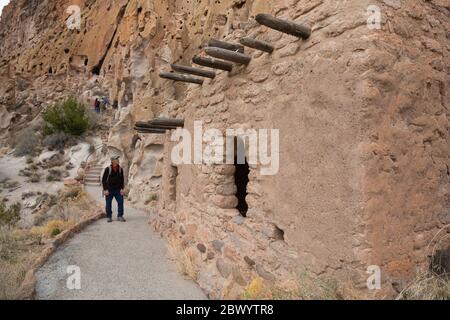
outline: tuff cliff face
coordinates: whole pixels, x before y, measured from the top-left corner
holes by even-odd
[[[85,98],[101,91],[118,105],[115,125],[111,130],[108,144],[111,149],[120,152],[128,173],[131,202],[153,211],[151,222],[188,260],[200,285],[214,298],[237,297],[255,277],[262,277],[271,286],[289,292],[297,291],[303,270],[335,279],[364,295],[375,294],[366,290],[367,266],[374,265],[381,267],[383,286],[378,295],[393,295],[404,287],[420,268],[427,268],[431,254],[429,243],[440,229],[450,222],[449,205],[449,69],[450,1],[364,0],[334,1],[330,0],[114,1],[13,1],[4,10],[0,24],[1,77],[3,85],[0,89],[1,137],[6,145],[13,133],[37,117],[42,108],[60,98],[70,94]],[[260,175],[261,165],[249,166],[246,201],[249,207],[245,218],[237,210],[235,165],[174,165],[170,156],[173,145],[169,135],[141,135],[141,140],[132,144],[134,122],[158,116],[185,118],[186,128],[194,133],[194,121],[203,121],[204,129],[280,129],[280,168],[277,175]],[[245,35],[270,42],[276,48],[272,55],[245,48],[252,59],[248,66],[236,66],[232,72],[220,72],[201,86],[174,83],[157,77],[160,71],[169,71],[171,63],[191,64],[192,56],[202,54],[206,42],[212,38],[236,42]],[[270,13],[280,18],[308,23],[313,31],[310,39],[302,40],[259,25],[253,20],[257,13]],[[65,23],[71,14],[65,11],[72,4],[81,8],[81,29],[70,30]],[[369,5],[377,5],[381,14],[381,30],[369,28],[367,22]]]

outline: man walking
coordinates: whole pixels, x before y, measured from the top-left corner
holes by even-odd
[[[127,221],[123,218],[124,212],[124,177],[123,170],[119,164],[119,157],[117,156],[111,158],[111,165],[105,168],[102,179],[103,188],[103,192],[105,196],[106,200],[106,213],[108,222],[112,222],[112,201],[114,197],[118,204],[118,221],[123,222]]]

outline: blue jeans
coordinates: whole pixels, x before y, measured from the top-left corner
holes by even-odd
[[[106,212],[107,218],[112,218],[112,202],[113,198],[115,198],[118,204],[118,217],[123,217],[124,213],[124,197],[120,194],[120,190],[109,190],[109,195],[105,197],[106,199]]]

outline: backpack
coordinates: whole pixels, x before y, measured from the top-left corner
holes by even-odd
[[[107,185],[109,182],[110,175],[112,168],[111,164],[110,166],[109,166],[104,170],[108,170],[108,173],[106,181]],[[123,169],[121,166],[120,169],[119,173],[123,176]]]
[[[106,181],[107,185],[109,183],[109,179],[111,170],[112,169],[111,166],[108,166],[108,167],[104,169],[109,171],[108,172],[108,173]],[[120,167],[120,173],[123,177],[123,169],[124,168]],[[104,197],[105,196],[104,191],[102,186],[102,197]]]

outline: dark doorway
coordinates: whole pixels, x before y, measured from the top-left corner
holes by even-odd
[[[170,176],[169,180],[170,186],[170,200],[172,200],[175,202],[176,202],[177,196],[177,183],[178,171],[178,167],[176,166],[171,166],[170,169]]]
[[[247,191],[247,187],[249,180],[249,175],[250,171],[249,166],[246,159],[244,164],[239,164],[238,158],[236,156],[234,164],[236,168],[234,176],[237,189],[236,196],[238,200],[238,204],[236,208],[242,216],[246,217],[248,209],[248,205],[246,201]]]
[[[436,251],[431,258],[430,267],[431,271],[439,276],[450,279],[450,245],[449,247],[439,250]]]

